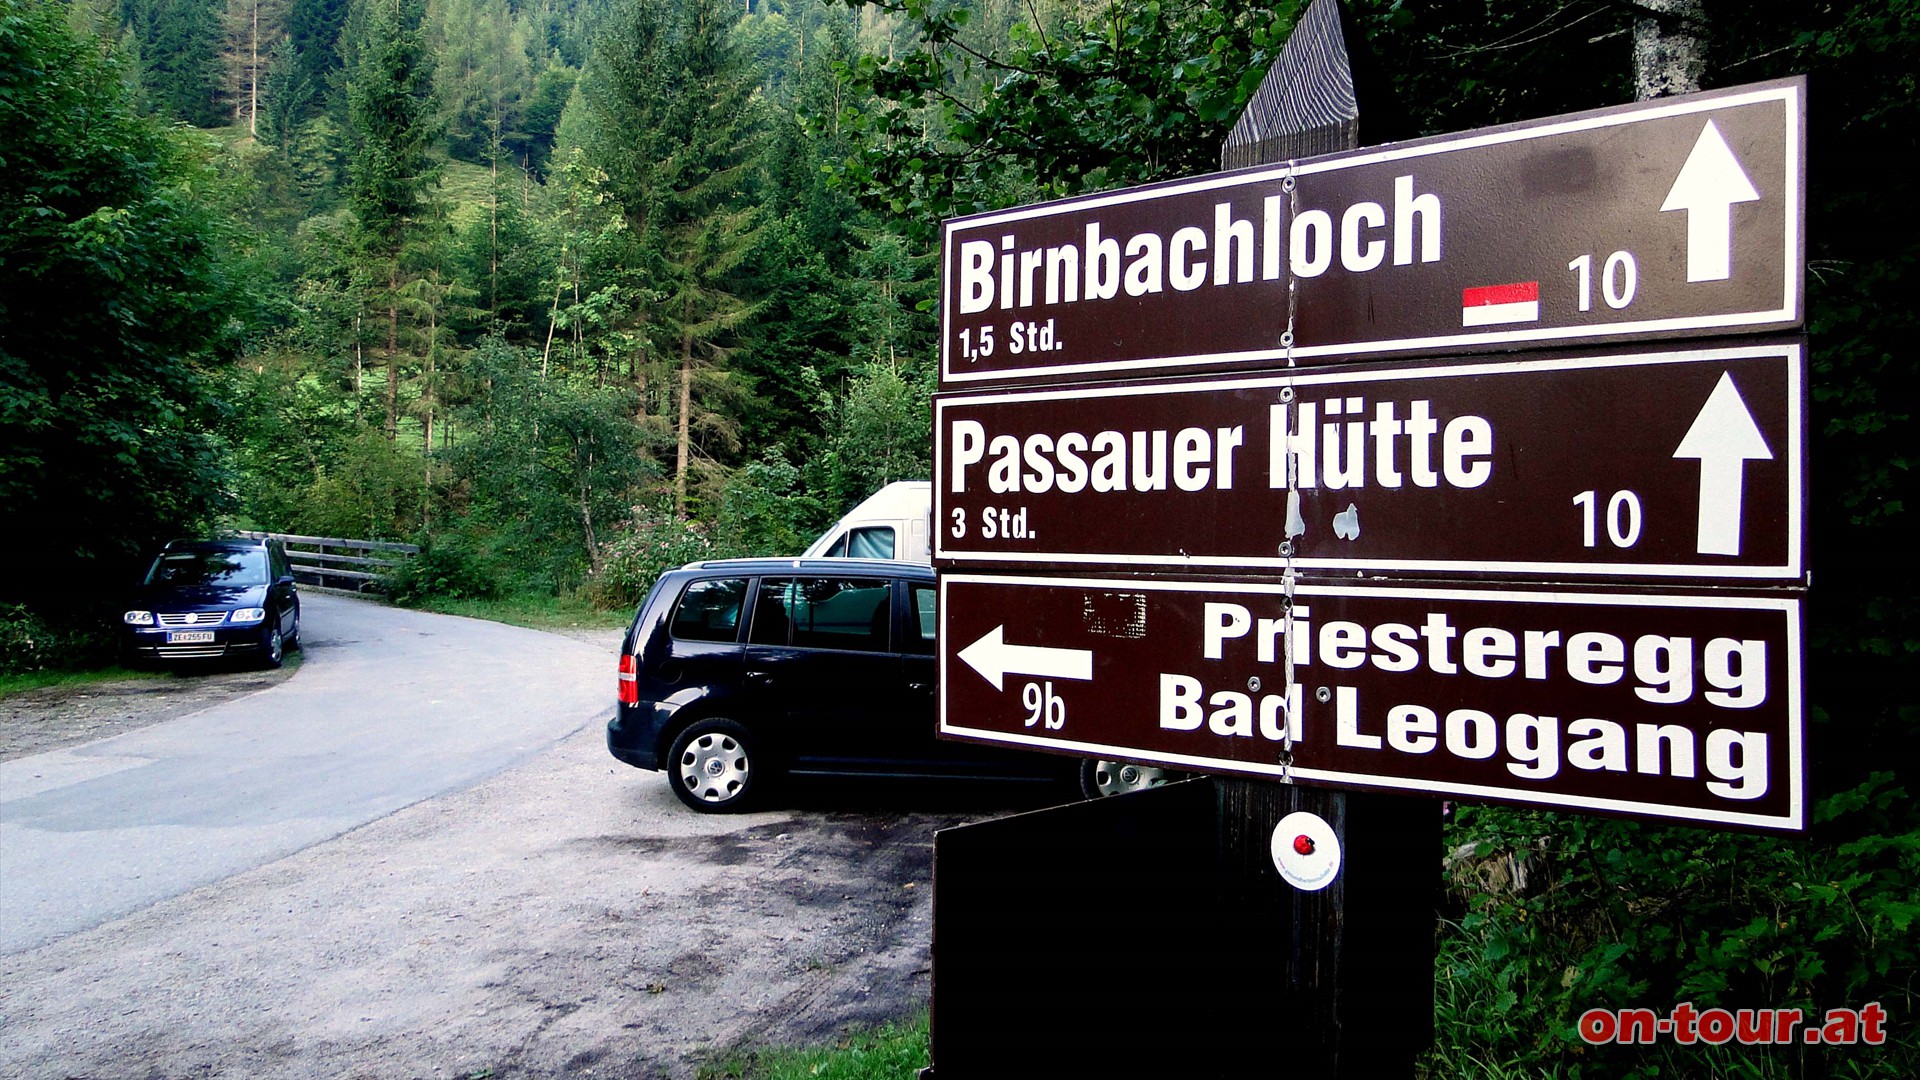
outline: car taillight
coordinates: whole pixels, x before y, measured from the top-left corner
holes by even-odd
[[[618,702],[625,705],[633,705],[638,703],[637,683],[637,666],[636,659],[632,654],[624,653],[620,656],[618,675]]]

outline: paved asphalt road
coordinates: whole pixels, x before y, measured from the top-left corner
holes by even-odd
[[[311,593],[303,597],[303,666],[296,677],[272,689],[174,721],[89,744],[0,764],[0,956],[29,949],[276,860],[425,799],[464,787],[523,761],[604,716],[614,683],[609,651],[563,637],[482,621],[426,614]]]
[[[758,813],[702,816],[681,806],[659,774],[634,771],[608,757],[601,725],[612,693],[612,647],[513,628],[313,597],[306,632],[312,652],[290,680],[269,690],[124,735],[0,764],[0,924],[0,1077],[285,1080],[493,1077],[497,1080],[689,1080],[738,1049],[827,1042],[850,1027],[907,1016],[928,1002],[933,833],[942,827],[1037,807],[1060,793],[1030,785],[797,781]]]

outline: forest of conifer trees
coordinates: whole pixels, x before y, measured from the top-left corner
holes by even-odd
[[[0,587],[0,668],[90,662],[115,577],[158,540],[220,526],[421,542],[403,598],[537,594],[629,606],[661,566],[711,554],[788,553],[884,482],[928,475],[937,226],[944,216],[1213,170],[1221,141],[1303,5],[1090,0],[0,0],[0,485],[11,571]],[[1919,645],[1910,425],[1920,236],[1914,228],[1920,0],[1821,0],[1759,12],[1708,1],[1706,86],[1809,75],[1808,322],[1813,370],[1809,659],[1816,825],[1806,839],[1753,837],[1518,810],[1464,807],[1451,832],[1434,1075],[1653,1076],[1578,1043],[1571,1024],[1582,1008],[1694,1002],[1815,1007],[1880,1001],[1902,1022],[1878,1057],[1805,1050],[1789,1061],[1700,1047],[1668,1051],[1660,1075],[1901,1076],[1918,1069],[1920,825],[1909,762],[1920,722],[1909,676]],[[1354,0],[1357,22],[1389,72],[1407,136],[1619,104],[1632,98],[1633,3]]]
[[[119,537],[129,554],[172,531],[219,522],[291,532],[424,541],[434,553],[408,588],[458,596],[586,590],[608,604],[630,603],[662,560],[717,551],[783,551],[882,482],[924,474],[930,315],[927,246],[832,185],[827,169],[850,150],[837,116],[846,90],[835,68],[910,37],[896,17],[814,2],[771,4],[468,0],[129,0],[115,8],[80,0],[65,21],[100,42],[128,110],[175,124],[173,141],[201,167],[231,338],[212,347],[225,364],[201,368],[224,452],[178,516]]]

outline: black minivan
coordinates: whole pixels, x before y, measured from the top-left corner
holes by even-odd
[[[935,576],[926,564],[872,559],[726,559],[693,564],[663,574],[640,607],[620,649],[618,706],[606,734],[611,755],[636,768],[666,771],[675,793],[692,808],[708,812],[738,811],[779,775],[819,773],[1044,780],[1072,784],[1080,769],[1072,759],[935,739]]]

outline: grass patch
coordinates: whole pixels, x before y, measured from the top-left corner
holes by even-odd
[[[127,668],[115,665],[96,669],[78,670],[44,670],[0,675],[0,696],[49,687],[79,685],[119,680],[151,678],[156,677],[155,673]]]
[[[16,693],[52,687],[66,687],[125,681],[149,681],[179,678],[197,678],[210,673],[244,673],[262,670],[252,666],[235,666],[235,661],[228,659],[190,662],[177,666],[132,668],[116,665],[88,669],[68,670],[44,670],[0,675],[0,698]],[[286,653],[282,667],[290,672],[302,663],[303,651],[295,650]]]
[[[696,1076],[701,1080],[910,1080],[930,1063],[929,1020],[924,1011],[910,1021],[849,1034],[827,1047],[777,1049],[738,1054],[701,1067]]]
[[[524,594],[492,599],[453,599],[430,597],[416,605],[422,610],[488,620],[541,630],[570,629],[624,629],[632,619],[632,611],[598,609],[582,597]]]
[[[490,169],[486,166],[446,157],[441,163],[440,195],[458,210],[485,208],[491,204],[494,180]],[[516,170],[503,173],[502,183],[506,190],[503,194],[503,200],[508,193],[518,194],[520,177]]]

